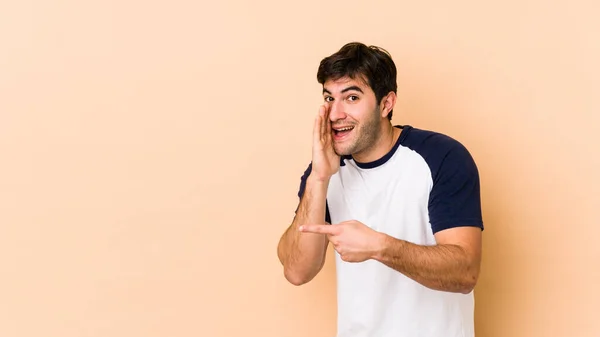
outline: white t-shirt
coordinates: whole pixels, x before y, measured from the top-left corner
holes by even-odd
[[[480,190],[478,170],[471,156],[465,147],[457,141],[445,135],[408,126],[395,126],[403,129],[399,138],[389,153],[374,162],[358,163],[349,156],[342,157],[340,169],[330,180],[327,196],[326,222],[337,223],[348,220],[357,220],[379,232],[420,245],[433,245],[437,242],[432,234],[445,229],[458,226],[475,226],[483,229],[480,201]],[[338,322],[337,337],[474,337],[474,293],[464,294],[432,290],[377,261],[370,260],[360,263],[343,262],[336,251]],[[311,170],[310,164],[302,177],[298,196],[302,197],[307,178]]]

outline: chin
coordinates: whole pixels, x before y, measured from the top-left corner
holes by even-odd
[[[335,147],[334,145],[334,152],[339,156],[347,156],[352,154],[352,149],[348,147]]]

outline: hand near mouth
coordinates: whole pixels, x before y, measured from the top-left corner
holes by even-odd
[[[322,105],[320,108],[314,124],[313,134],[312,175],[319,181],[326,181],[339,170],[340,162],[340,157],[335,151],[333,145],[333,134],[329,117],[330,109],[328,105]]]

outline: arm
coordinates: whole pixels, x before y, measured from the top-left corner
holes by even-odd
[[[300,228],[301,232],[326,234],[328,238],[343,261],[357,263],[372,259],[380,262],[429,288],[442,291],[468,293],[474,288],[478,277],[481,257],[481,229],[477,227],[457,227],[441,231],[435,234],[437,244],[432,246],[417,245],[374,230],[358,221],[351,220],[342,223],[330,225],[305,225]]]
[[[437,244],[432,246],[422,246],[394,238],[385,234],[381,234],[380,244],[372,258],[402,273],[425,286],[440,291],[467,293],[471,292],[475,286],[479,275],[481,256],[481,229],[476,227],[456,227],[435,233]]]
[[[325,215],[325,206],[327,187],[328,181],[319,181],[310,175],[306,182],[306,188],[302,197],[295,217],[292,223],[284,233],[281,238],[278,247],[278,257],[284,268],[284,275],[289,282],[295,285],[300,285],[308,282],[314,278],[322,268],[324,264],[328,242],[327,238],[324,234],[303,233],[298,230],[300,226],[310,223],[324,223]]]
[[[324,264],[328,242],[326,235],[300,232],[301,226],[311,223],[316,224],[325,224],[326,214],[326,198],[328,186],[331,176],[339,170],[340,158],[335,152],[332,145],[331,125],[329,121],[329,109],[327,105],[323,105],[320,109],[313,128],[313,159],[303,178],[299,193],[300,201],[294,220],[281,237],[278,246],[278,257],[284,268],[284,275],[289,282],[295,285],[300,285],[308,282],[314,278],[322,268]]]

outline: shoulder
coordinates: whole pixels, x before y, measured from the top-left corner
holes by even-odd
[[[423,157],[430,169],[433,184],[428,204],[429,215],[433,233],[437,233],[442,230],[459,226],[473,226],[483,228],[483,224],[481,212],[479,175],[475,162],[466,147],[456,139],[442,133],[408,127],[403,144]]]
[[[401,145],[409,148],[425,157],[438,156],[452,151],[463,152],[468,152],[465,146],[461,142],[450,136],[439,132],[415,128],[411,126],[403,126],[403,131],[401,135]]]
[[[421,129],[410,126],[402,126],[403,130],[401,137],[401,145],[419,154],[427,163],[434,179],[441,171],[451,169],[451,170],[460,169],[471,170],[476,169],[476,165],[472,156],[466,147],[458,140],[448,135],[434,131]]]

